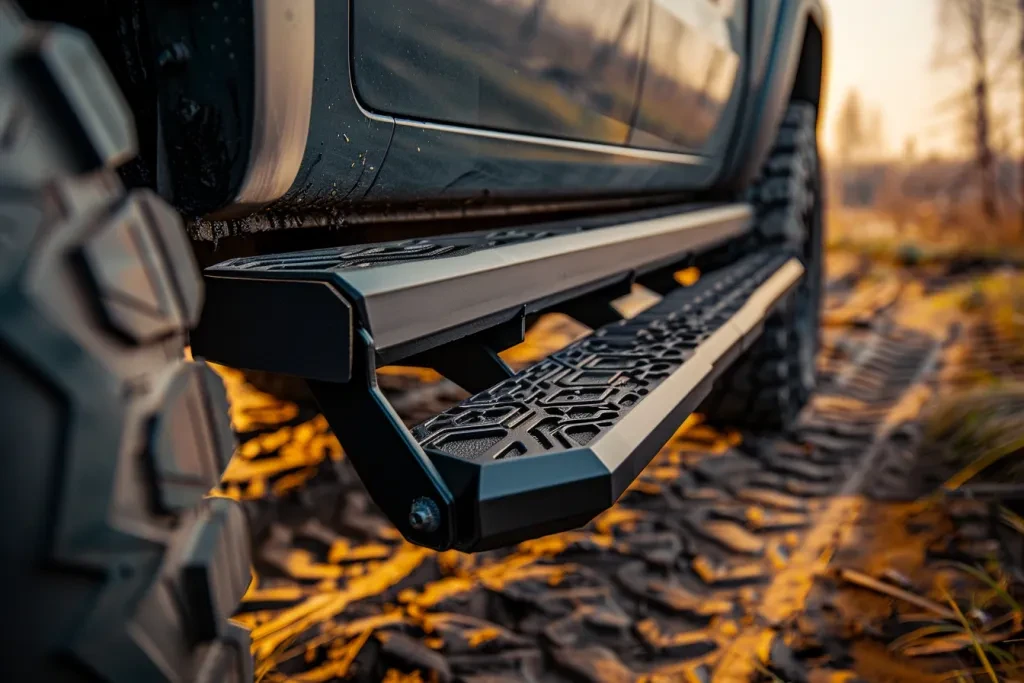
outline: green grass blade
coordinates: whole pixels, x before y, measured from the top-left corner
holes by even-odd
[[[953,566],[968,574],[989,586],[992,590],[996,592],[1010,608],[1017,612],[1024,612],[1020,604],[994,579],[985,571],[973,566],[960,562],[943,562],[942,564]]]
[[[965,631],[970,637],[976,653],[992,683],[999,683],[998,677],[981,643],[969,622],[951,595],[945,588],[940,586],[945,598],[961,623]]]

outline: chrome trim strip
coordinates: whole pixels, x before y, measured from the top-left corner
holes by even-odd
[[[693,165],[704,163],[706,158],[698,155],[678,153],[608,144],[538,136],[462,126],[394,117],[366,110],[360,102],[360,107],[368,118],[387,123],[393,123],[399,126],[429,130],[446,133],[471,136],[538,146],[558,148],[600,154],[631,157],[644,160]]]
[[[290,188],[297,175],[305,152],[312,104],[315,45],[315,0],[254,0],[253,8],[255,40],[255,92],[253,134],[247,170],[235,199],[235,204],[252,208],[277,200]]]

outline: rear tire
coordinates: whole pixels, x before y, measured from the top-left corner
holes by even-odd
[[[756,208],[755,227],[751,234],[711,257],[716,261],[727,262],[768,246],[782,246],[801,259],[806,271],[795,292],[765,322],[763,334],[748,351],[717,383],[701,410],[713,423],[757,431],[782,429],[793,421],[814,390],[822,303],[823,213],[822,183],[816,132],[817,108],[813,103],[795,101],[790,104],[770,155],[760,177],[749,190],[750,200]]]
[[[253,676],[248,632],[228,620],[250,581],[250,544],[244,511],[231,500],[204,497],[217,482],[234,448],[224,389],[218,377],[204,364],[185,361],[184,342],[201,309],[202,283],[179,216],[148,190],[126,193],[113,168],[135,153],[132,118],[89,38],[69,28],[29,23],[13,5],[0,1],[0,398],[0,452],[5,458],[1,540],[6,620],[11,627],[3,641],[1,680],[248,683]]]

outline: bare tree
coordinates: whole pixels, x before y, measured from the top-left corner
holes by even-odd
[[[913,136],[909,136],[904,139],[902,155],[903,157],[903,162],[908,165],[913,165],[917,160],[917,139]]]
[[[884,118],[881,109],[877,108],[873,108],[869,110],[866,121],[865,136],[863,147],[865,152],[869,154],[881,154],[885,148],[885,141]]]
[[[852,89],[846,94],[837,117],[836,142],[840,164],[844,166],[849,165],[853,157],[863,144],[865,137],[865,126],[863,108],[858,90]]]
[[[863,102],[859,92],[855,88],[846,93],[837,117],[836,144],[839,160],[842,165],[847,165],[873,153],[880,153],[884,147],[884,126],[882,112],[877,108],[870,107]]]
[[[1021,204],[1019,232],[1021,237],[1024,237],[1024,0],[1018,0],[1018,19],[1020,32],[1018,50],[1018,64],[1021,78],[1020,87],[1020,131],[1021,155],[1019,175],[1019,200]]]
[[[1005,70],[1002,66],[997,74],[993,72],[992,65],[1003,57],[1005,66],[1005,48],[1001,45],[1007,26],[1012,26],[1013,15],[1019,10],[1012,5],[1015,0],[941,0],[939,7],[940,40],[937,65],[946,69],[968,65],[969,87],[947,102],[957,108],[969,132],[970,144],[981,193],[982,208],[987,218],[994,221],[999,214],[997,164],[993,140],[994,134],[992,96],[993,86]],[[1015,1],[1024,8],[1024,0]]]

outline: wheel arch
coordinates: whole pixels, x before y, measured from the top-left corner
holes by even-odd
[[[790,94],[790,100],[800,100],[813,102],[818,108],[819,122],[827,94],[827,81],[828,48],[826,31],[827,19],[825,7],[819,2],[809,2],[806,16],[804,20],[804,30],[799,59]]]
[[[726,192],[742,191],[756,177],[768,154],[789,102],[797,98],[817,104],[819,125],[827,91],[828,38],[828,14],[823,0],[765,0],[763,5],[756,5],[762,0],[754,0],[754,4],[763,22],[760,39],[771,45],[753,58],[760,61],[751,65],[750,70],[755,77],[735,127],[734,141],[720,175],[719,189]]]

